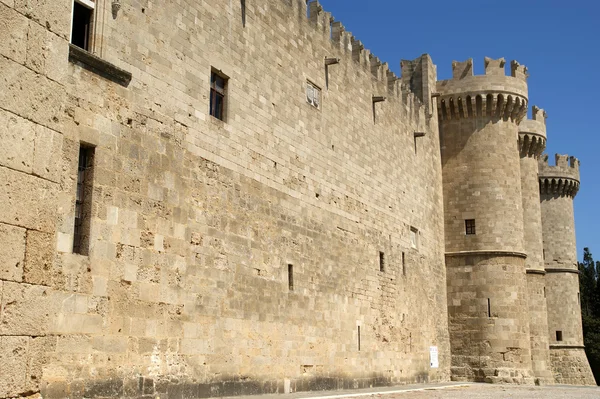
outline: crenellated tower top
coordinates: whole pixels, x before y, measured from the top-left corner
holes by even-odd
[[[472,59],[462,62],[453,61],[453,75],[452,79],[437,82],[437,91],[439,96],[438,107],[441,120],[449,120],[480,117],[500,118],[518,123],[525,117],[527,110],[528,97],[527,80],[527,68],[515,61],[511,61],[511,73],[509,77],[505,73],[505,62],[504,58],[494,59],[486,57],[484,61],[485,65],[485,75],[474,76],[473,71],[473,63]]]
[[[556,166],[551,166],[548,162],[548,155],[546,154],[539,159],[539,174],[540,190],[541,194],[563,196],[569,196],[574,198],[579,189],[580,183],[580,175],[579,173],[580,161],[576,158],[572,156],[556,154],[555,157]]]
[[[536,106],[532,106],[532,119],[526,119],[522,121],[519,126],[519,146],[521,158],[527,157],[539,159],[546,146],[546,121],[547,115],[545,111]]]

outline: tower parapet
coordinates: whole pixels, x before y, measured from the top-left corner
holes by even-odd
[[[548,155],[542,156],[539,162],[539,175],[540,191],[542,195],[554,195],[575,197],[579,189],[580,183],[580,175],[579,173],[580,161],[574,156],[555,154],[555,167],[548,164]]]
[[[437,82],[437,90],[440,97],[438,103],[439,112],[441,120],[450,119],[473,118],[480,116],[494,116],[506,120],[510,120],[519,123],[527,113],[527,97],[526,68],[522,66],[512,68],[511,76],[505,76],[505,62],[504,58],[494,59],[485,57],[485,75],[473,75],[473,59],[462,62],[453,61],[453,79],[446,80]],[[519,65],[514,60],[511,65]]]
[[[547,115],[545,111],[536,106],[533,106],[532,111],[532,119],[528,119],[522,120],[519,126],[519,145],[521,157],[529,157],[539,159],[545,148],[547,139],[546,132],[546,123]]]

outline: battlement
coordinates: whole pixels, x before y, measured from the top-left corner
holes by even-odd
[[[526,157],[539,158],[546,146],[546,119],[547,115],[545,111],[536,106],[532,106],[532,119],[524,119],[519,125],[519,145],[521,157]]]
[[[469,59],[463,62],[454,61],[452,64],[453,78],[448,80],[438,81],[436,88],[440,98],[438,102],[439,114],[442,120],[479,117],[487,116],[501,118],[519,123],[525,117],[527,109],[527,69],[515,61],[511,61],[511,73],[508,77],[505,72],[505,58],[493,59],[486,56],[484,60],[485,70],[485,75],[473,75],[473,60]]]
[[[539,167],[539,177],[541,193],[550,194],[575,196],[579,188],[580,182],[580,161],[574,156],[555,154],[555,166],[549,165],[549,156],[546,154],[540,158],[538,165]]]
[[[393,95],[407,94],[407,90],[413,93],[424,103],[422,96],[417,93],[409,86],[405,85],[401,87],[401,80],[394,72],[390,70],[388,63],[382,61],[369,50],[365,48],[364,44],[350,32],[346,30],[345,26],[340,22],[335,20],[331,13],[325,11],[318,0],[314,0],[306,3],[308,20],[321,33],[327,37],[330,37],[333,47],[338,48],[342,53],[346,53],[358,64],[367,71],[369,71],[376,80],[383,83],[388,90],[388,94]]]

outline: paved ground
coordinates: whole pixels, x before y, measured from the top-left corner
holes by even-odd
[[[397,393],[386,395],[372,395],[380,399],[435,399],[439,398],[450,399],[529,399],[561,399],[565,398],[586,399],[596,399],[600,398],[600,387],[567,387],[563,386],[543,387],[506,386],[492,385],[482,385],[478,384],[464,387],[447,388],[438,390],[416,391],[410,391],[403,393]]]
[[[247,399],[340,399],[344,398],[357,399],[489,399],[600,399],[600,387],[546,386],[542,387],[532,386],[499,385],[483,384],[466,384],[451,383],[445,384],[414,385],[397,387],[379,388],[364,390],[296,393],[284,395],[265,395],[243,397]]]

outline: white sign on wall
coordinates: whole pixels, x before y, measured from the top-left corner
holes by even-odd
[[[430,367],[433,368],[437,368],[439,367],[438,348],[437,346],[431,346],[430,349]]]

